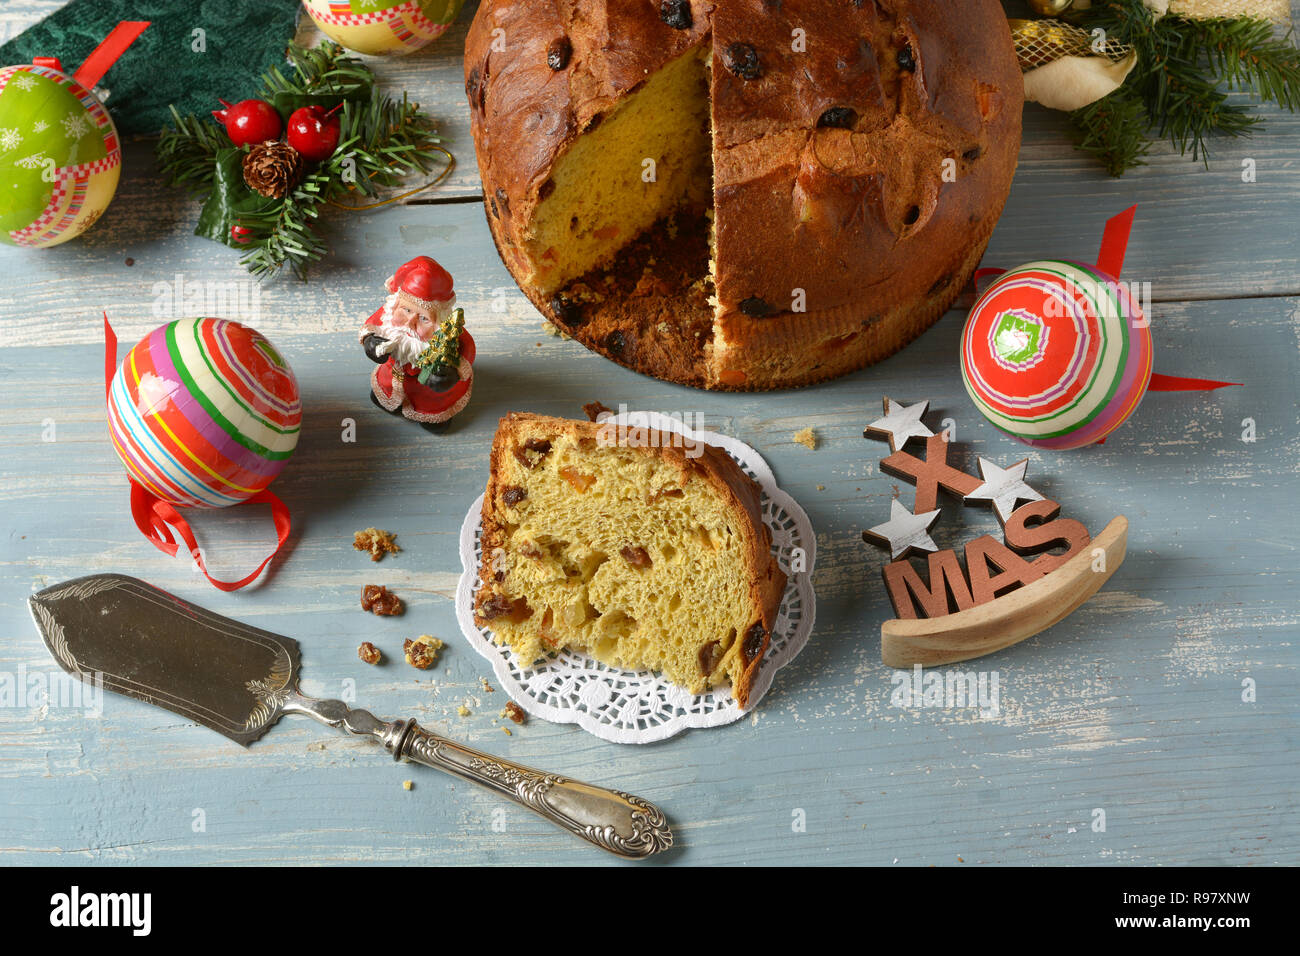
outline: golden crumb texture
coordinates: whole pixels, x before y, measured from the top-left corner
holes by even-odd
[[[818,446],[818,439],[815,430],[811,427],[807,427],[794,434],[793,439],[795,442],[806,447],[811,450],[816,450]]]
[[[722,450],[701,444],[683,448],[681,435],[513,412],[500,422],[492,448],[490,477],[483,508],[482,584],[476,602],[476,618],[527,664],[564,648],[580,649],[616,668],[656,671],[695,694],[728,683],[741,707],[747,707],[786,584],[760,516],[760,488]]]
[[[354,533],[354,540],[353,545],[355,550],[369,552],[373,561],[380,561],[385,554],[400,552],[401,548],[395,542],[396,535],[392,532],[372,527]]]

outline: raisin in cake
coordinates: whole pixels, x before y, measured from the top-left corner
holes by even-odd
[[[760,489],[725,452],[704,444],[681,448],[680,436],[643,430],[619,435],[614,426],[513,413],[500,421],[491,454],[491,473],[483,504],[482,583],[476,602],[476,619],[528,664],[559,648],[578,648],[618,668],[655,670],[696,694],[729,681],[736,700],[746,708],[787,581],[771,551],[771,534],[761,521]]]
[[[912,340],[948,309],[976,269],[1009,192],[1020,146],[1023,85],[1002,5],[992,0],[483,0],[466,40],[466,86],[489,226],[502,259],[532,303],[587,347],[636,370],[668,380],[712,389],[767,389],[816,383],[884,358]]]

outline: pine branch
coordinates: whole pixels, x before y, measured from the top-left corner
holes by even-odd
[[[291,44],[286,54],[293,69],[293,79],[286,78],[278,68],[273,67],[264,76],[259,98],[271,100],[278,94],[302,95],[329,94],[339,95],[372,86],[374,79],[372,71],[357,58],[348,54],[343,47],[330,41],[325,41],[315,48],[306,48]]]
[[[1138,62],[1120,91],[1071,115],[1080,135],[1080,148],[1098,157],[1113,176],[1142,163],[1148,136],[1165,137],[1182,152],[1208,164],[1209,142],[1213,136],[1247,137],[1261,122],[1246,105],[1232,101],[1223,87],[1252,91],[1258,99],[1275,103],[1293,112],[1300,111],[1300,51],[1291,43],[1291,34],[1278,38],[1271,22],[1249,18],[1189,19],[1173,15],[1157,19],[1141,0],[1109,0],[1070,17],[1086,29],[1102,28],[1110,38],[1133,46]]]
[[[1076,141],[1079,149],[1095,157],[1112,177],[1118,177],[1128,170],[1146,164],[1146,157],[1150,150],[1150,142],[1145,135],[1151,124],[1140,99],[1127,86],[1092,104],[1071,112],[1070,118],[1076,129]]]
[[[1184,28],[1200,47],[1199,51],[1217,75],[1235,89],[1252,92],[1262,101],[1271,102],[1292,112],[1300,111],[1300,50],[1293,44],[1291,30],[1283,37],[1276,36],[1273,25],[1267,21],[1255,19],[1213,19],[1209,20],[1186,20]]]
[[[359,105],[350,101],[345,102],[341,115],[340,144],[324,167],[332,173],[330,199],[337,200],[346,192],[356,190],[369,197],[381,190],[399,185],[406,174],[417,171],[428,173],[442,153],[432,147],[441,141],[427,117],[404,96],[401,101],[395,101],[375,91],[367,103]]]
[[[212,123],[194,116],[182,117],[173,107],[169,107],[175,127],[161,134],[156,153],[165,183],[170,186],[185,189],[193,194],[201,194],[212,188],[214,175],[213,163],[217,150],[229,145],[229,140],[224,131]]]

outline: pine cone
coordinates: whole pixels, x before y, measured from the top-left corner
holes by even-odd
[[[244,180],[249,188],[266,197],[279,199],[283,198],[301,181],[305,166],[302,156],[288,144],[280,141],[269,140],[252,147],[244,159],[242,166]]]

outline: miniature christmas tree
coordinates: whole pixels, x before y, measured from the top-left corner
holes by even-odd
[[[418,381],[438,391],[445,391],[459,382],[460,337],[464,327],[464,310],[458,307],[442,322],[416,363],[419,368]]]

